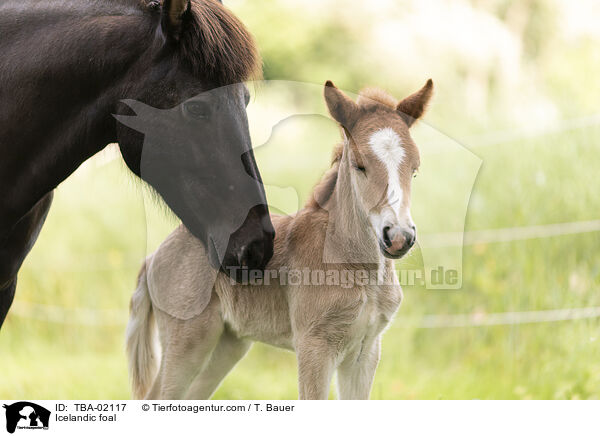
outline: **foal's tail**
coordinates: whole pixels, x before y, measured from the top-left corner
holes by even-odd
[[[130,305],[130,316],[126,331],[126,346],[130,379],[134,398],[141,399],[147,395],[157,373],[157,363],[159,359],[155,345],[156,328],[151,300],[149,294],[146,273],[146,263],[143,264],[138,276],[138,286],[132,297]]]

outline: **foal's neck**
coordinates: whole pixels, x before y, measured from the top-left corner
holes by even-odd
[[[367,214],[364,209],[363,202],[356,191],[352,178],[350,165],[343,156],[339,164],[336,186],[327,204],[329,215],[324,257],[326,262],[331,261],[340,261],[355,264],[380,264],[386,261],[381,255],[376,237],[373,231]]]

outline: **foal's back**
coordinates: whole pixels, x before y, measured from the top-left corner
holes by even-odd
[[[272,279],[269,271],[278,271],[287,262],[288,258],[281,235],[284,234],[291,221],[291,217],[271,215],[272,221],[277,235],[274,241],[274,255],[267,266],[263,277],[269,277],[269,282],[258,285],[253,283],[243,284],[238,284],[221,272],[218,276],[213,291],[219,299],[223,320],[226,325],[233,333],[242,338],[266,343],[275,346],[289,349],[293,349],[289,310],[287,287],[282,286],[277,276]]]
[[[306,251],[318,250],[325,230],[320,212],[311,213],[305,209],[296,214],[289,216],[271,215],[276,234],[274,245],[274,254],[264,273],[245,284],[237,284],[222,273],[218,275],[213,292],[218,297],[224,322],[237,336],[254,341],[258,341],[282,348],[293,349],[293,331],[291,321],[297,306],[298,293],[302,293],[302,286],[289,286],[290,279],[289,275],[290,271],[298,272],[305,268],[314,269],[320,268],[321,257]]]

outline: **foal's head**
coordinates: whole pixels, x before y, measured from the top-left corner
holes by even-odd
[[[337,157],[340,161],[339,174],[349,174],[352,188],[364,213],[370,222],[382,252],[388,258],[400,258],[409,251],[416,239],[416,228],[411,217],[410,208],[411,181],[416,174],[420,164],[419,152],[409,133],[410,128],[424,113],[433,91],[433,82],[429,79],[421,90],[399,102],[382,91],[373,89],[362,91],[356,103],[345,95],[330,82],[325,83],[325,98],[332,117],[341,125],[344,137],[344,144]]]

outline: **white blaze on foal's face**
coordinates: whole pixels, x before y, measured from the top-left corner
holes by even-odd
[[[369,140],[369,144],[376,157],[384,164],[387,175],[387,198],[389,207],[399,219],[403,200],[403,190],[400,181],[400,168],[405,156],[401,138],[393,129],[388,127],[378,130],[372,134]]]

